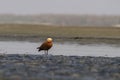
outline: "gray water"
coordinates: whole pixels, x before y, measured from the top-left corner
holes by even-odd
[[[49,50],[49,54],[54,55],[60,55],[75,56],[99,56],[114,57],[120,57],[120,46],[105,44],[83,44],[85,45],[74,43],[70,43],[64,42],[66,43],[54,43],[54,46]],[[35,42],[19,41],[0,41],[0,53],[3,54],[3,53],[8,54],[44,54],[44,51],[38,52],[36,48],[39,46],[40,46],[41,42]]]

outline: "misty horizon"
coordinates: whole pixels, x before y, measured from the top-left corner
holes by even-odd
[[[35,1],[31,0],[9,0],[11,1],[5,0],[0,0],[0,6],[1,4],[0,10],[0,14],[8,14],[23,15],[27,15],[44,14],[64,14],[81,15],[85,15],[83,14],[89,15],[87,14],[94,15],[120,15],[120,9],[119,11],[120,5],[119,6],[120,1],[118,0],[83,0],[85,1],[81,0],[33,0]]]

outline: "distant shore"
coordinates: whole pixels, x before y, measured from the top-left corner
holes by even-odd
[[[16,14],[18,15],[12,14],[0,14],[0,23],[13,23],[24,24],[28,23],[26,24],[36,24],[51,25],[67,26],[98,26],[96,27],[104,26],[108,26],[112,27],[112,26],[116,27],[120,27],[120,26],[117,25],[120,25],[120,15],[98,15],[92,14],[94,15],[90,14],[81,14],[83,15],[79,14],[43,14],[27,15],[22,15],[18,14],[20,15]]]
[[[114,27],[89,27],[85,26],[87,27],[69,26],[70,27],[64,26],[65,27],[61,26],[58,26],[44,25],[25,24],[0,24],[0,40],[21,40],[34,41],[38,41],[46,39],[47,37],[51,37],[56,41],[61,41],[59,40],[66,41],[71,41],[85,43],[94,43],[92,42],[99,43],[103,42],[108,43],[112,43],[119,44],[120,42],[120,28]]]

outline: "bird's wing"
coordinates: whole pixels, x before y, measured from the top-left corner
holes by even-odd
[[[38,48],[41,50],[43,50],[47,48],[47,42],[45,42]]]

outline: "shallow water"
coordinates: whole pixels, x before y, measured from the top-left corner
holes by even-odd
[[[85,44],[83,45],[81,44],[65,42],[66,43],[54,43],[54,46],[49,50],[49,54],[56,55],[65,55],[72,56],[70,55],[75,56],[99,56],[114,57],[120,57],[120,46],[115,45],[103,44]],[[36,48],[42,43],[40,42],[36,42],[20,41],[0,41],[0,53],[3,54],[1,53],[10,54],[44,54],[44,51],[38,52]]]

